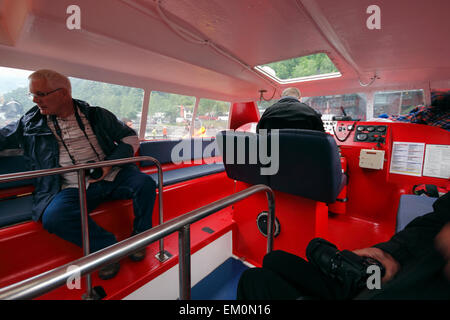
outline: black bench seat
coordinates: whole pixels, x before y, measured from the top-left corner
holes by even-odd
[[[212,174],[223,172],[225,171],[224,165],[222,163],[218,164],[208,164],[186,167],[178,169],[170,170],[163,172],[163,186],[171,185],[173,184],[198,178]],[[158,173],[154,173],[149,175],[156,181],[156,185],[159,186],[158,177]]]
[[[32,195],[27,196],[19,197],[12,199],[6,199],[0,201],[0,228],[6,226],[12,225],[18,223],[31,220],[32,218]]]

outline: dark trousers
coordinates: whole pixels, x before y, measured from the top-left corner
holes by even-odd
[[[274,251],[264,257],[263,268],[254,268],[246,270],[241,277],[238,285],[237,300],[274,300],[281,299],[285,300],[300,299],[326,299],[330,300],[355,299],[370,300],[383,299],[417,299],[421,300],[428,299],[450,299],[450,280],[444,276],[443,269],[445,262],[438,253],[430,248],[430,252],[419,259],[409,263],[401,269],[394,279],[382,285],[380,289],[369,290],[365,289],[355,294],[351,294],[337,281],[324,276],[314,265],[299,257],[283,251]]]
[[[262,268],[252,268],[245,271],[241,277],[238,285],[237,300],[273,300],[282,299],[286,300],[295,299],[339,299],[339,287],[336,282],[324,276],[314,265],[299,257],[283,251],[273,251],[264,257]]]
[[[152,215],[154,203],[156,196],[156,184],[154,180],[146,174],[141,172],[137,168],[129,167],[125,167],[119,172],[114,181],[110,182],[106,181],[100,181],[96,183],[90,184],[86,191],[87,203],[87,207],[89,212],[93,210],[103,202],[110,200],[127,199],[132,199],[134,212],[133,233],[138,233],[146,230],[152,227]],[[43,227],[48,231],[81,247],[82,245],[82,234],[78,188],[68,188],[59,192],[48,206],[44,212],[42,218]],[[100,250],[117,242],[115,236],[98,225],[88,216],[90,248],[91,253]]]

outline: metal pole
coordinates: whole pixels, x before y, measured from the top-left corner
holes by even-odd
[[[267,247],[267,253],[271,252],[273,248],[274,225],[275,219],[275,205],[274,196],[273,192],[266,192],[266,194],[268,201],[268,212],[269,210],[267,225],[268,234]]]
[[[162,225],[164,221],[163,220],[163,200],[162,196],[163,190],[163,175],[161,165],[157,166],[158,170],[158,181],[159,193],[158,197],[159,203],[159,224]],[[163,262],[167,260],[170,256],[165,253],[164,246],[164,240],[162,237],[159,241],[159,252],[156,256],[157,259],[161,262]]]
[[[190,225],[186,225],[180,229],[179,234],[179,284],[180,300],[189,300],[191,297],[191,282],[190,249]]]
[[[88,220],[88,216],[86,192],[85,170],[81,168],[78,172],[79,199],[80,206],[81,222],[82,228],[82,232],[83,250],[84,256],[90,255],[89,231]],[[85,295],[83,295],[83,299],[90,299],[92,296],[92,290],[91,275],[87,273],[86,278],[86,290],[87,290]]]

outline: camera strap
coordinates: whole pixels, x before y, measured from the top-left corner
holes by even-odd
[[[61,128],[60,127],[57,119],[55,115],[50,115],[51,119],[55,128],[55,130],[60,139],[70,158],[74,166],[76,163],[75,159],[73,156],[70,152],[62,136]],[[91,142],[85,130],[85,127],[82,121],[77,109],[75,105],[74,106],[75,117],[79,127],[83,133],[86,139],[94,152],[95,153],[98,160],[101,161],[100,156]]]

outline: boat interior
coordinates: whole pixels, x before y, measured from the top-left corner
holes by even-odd
[[[274,193],[274,222],[270,216],[267,192],[255,192],[191,224],[189,235],[189,295],[180,297],[179,264],[181,256],[177,231],[164,237],[164,262],[157,257],[161,250],[159,240],[147,245],[145,261],[137,262],[122,258],[120,272],[113,280],[101,280],[95,271],[90,274],[91,284],[84,281],[75,289],[62,285],[32,298],[46,300],[82,300],[88,285],[103,288],[104,299],[159,300],[183,298],[234,300],[239,276],[246,268],[261,266],[266,250],[283,250],[305,258],[305,248],[312,238],[321,237],[344,249],[364,248],[388,240],[399,228],[400,214],[404,208],[422,208],[421,214],[431,211],[432,198],[414,195],[415,185],[430,184],[449,189],[450,132],[440,127],[380,119],[377,105],[380,93],[420,91],[423,105],[429,106],[435,92],[450,91],[450,43],[445,40],[450,30],[450,1],[377,0],[381,13],[380,28],[369,29],[367,9],[374,1],[290,0],[95,0],[2,0],[0,4],[0,67],[25,70],[52,69],[71,77],[142,89],[142,114],[137,132],[141,142],[136,157],[151,157],[159,161],[162,171],[162,187],[154,161],[136,161],[141,171],[151,176],[159,185],[152,223],[155,229],[211,204],[241,193],[256,185],[267,185]],[[0,293],[51,270],[75,264],[84,257],[83,249],[44,230],[41,222],[31,220],[33,178],[4,182],[1,178],[29,171],[23,154],[13,153],[0,158]],[[267,136],[279,142],[279,156],[270,163],[261,158],[261,136],[253,131],[262,114],[261,101],[275,102],[287,87],[298,87],[303,97],[333,97],[356,94],[364,97],[364,111],[349,117],[339,113],[322,115],[326,133],[285,129]],[[147,116],[154,91],[196,97],[194,116],[200,99],[212,99],[229,103],[225,130],[211,136],[151,139],[146,128],[150,123]],[[257,66],[318,53],[326,54],[339,72],[313,78],[282,80],[269,76]],[[119,241],[128,240],[132,228],[133,208],[131,200],[116,200],[103,203],[89,214],[99,225],[114,233]],[[258,145],[259,158],[254,162],[236,160],[235,147],[244,140],[245,159],[251,159]],[[398,158],[405,149],[419,154],[413,165],[399,163]],[[174,150],[182,141],[185,151],[176,151],[181,161],[173,161]],[[271,166],[278,165],[275,174],[261,174]],[[80,28],[70,28],[72,20],[80,17]],[[161,203],[163,219],[158,218]],[[76,3],[79,9],[68,9]]]

